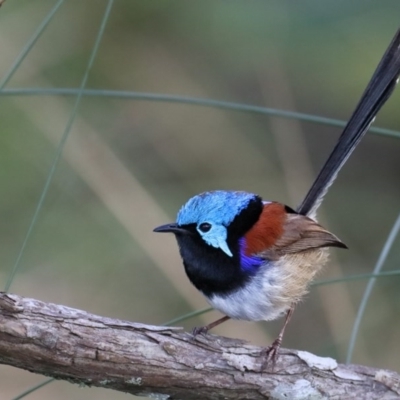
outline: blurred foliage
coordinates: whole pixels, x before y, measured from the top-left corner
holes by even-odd
[[[185,277],[174,239],[150,233],[154,226],[173,220],[180,205],[197,192],[218,188],[249,190],[293,206],[299,203],[341,131],[336,128],[264,116],[182,104],[101,97],[84,97],[65,150],[10,291],[108,316],[158,324],[207,304]],[[400,4],[397,0],[320,2],[211,0],[195,1],[116,1],[88,82],[87,88],[150,92],[219,99],[304,112],[335,118],[348,118],[397,27]],[[70,96],[7,96],[1,96],[0,175],[1,252],[0,257],[0,281],[5,283],[23,241],[75,98]],[[325,200],[320,219],[348,245],[349,251],[333,251],[332,261],[321,278],[371,272],[399,210],[400,142],[390,137],[368,135],[345,167]],[[6,87],[79,88],[107,1],[70,1],[65,2]],[[354,317],[367,281],[351,282],[314,289],[299,307],[288,330],[284,345],[344,359]],[[398,277],[379,279],[364,316],[353,362],[399,370],[400,301]],[[0,9],[0,78],[4,75],[55,1],[7,1]],[[31,395],[29,399],[122,399],[128,396],[97,389],[79,391],[71,384],[56,382]],[[267,345],[280,328],[282,321],[265,324],[228,322],[215,332]],[[0,365],[0,397],[6,399],[16,395],[44,378]],[[375,125],[400,130],[399,88],[378,118]],[[399,269],[400,242],[398,238],[384,269]],[[216,318],[215,312],[203,319],[185,322],[187,328]]]

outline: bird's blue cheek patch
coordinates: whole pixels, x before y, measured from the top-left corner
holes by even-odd
[[[259,257],[255,256],[250,256],[245,254],[245,239],[241,238],[239,242],[240,244],[240,264],[243,271],[250,273],[255,273],[262,264],[265,263],[265,260]]]
[[[220,249],[230,257],[232,257],[232,254],[229,248],[226,240],[227,238],[227,231],[225,227],[221,225],[212,225],[211,230],[207,232],[203,232],[198,229],[198,231],[201,236],[206,243],[211,246]]]

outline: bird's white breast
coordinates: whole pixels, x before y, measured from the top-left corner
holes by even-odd
[[[276,300],[280,295],[281,290],[279,274],[275,266],[268,266],[266,265],[261,267],[255,276],[243,287],[225,296],[215,295],[207,298],[214,308],[234,319],[254,321],[265,320],[273,320],[280,316],[290,307],[290,303],[277,305]]]

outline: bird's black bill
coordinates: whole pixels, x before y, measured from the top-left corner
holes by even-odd
[[[400,30],[398,30],[377,68],[351,117],[343,131],[336,145],[304,200],[296,211],[300,214],[306,215],[313,214],[320,204],[327,190],[336,177],[338,172],[351,154],[369,128],[379,110],[391,95],[399,77],[400,71]]]
[[[158,227],[157,227],[152,231],[162,233],[169,233],[167,232],[174,233],[187,234],[191,233],[187,230],[178,226],[176,223],[170,223],[168,224],[162,225]]]

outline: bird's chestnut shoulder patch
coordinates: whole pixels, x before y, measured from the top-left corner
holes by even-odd
[[[258,219],[249,231],[245,234],[246,244],[245,253],[249,255],[258,253],[268,249],[274,245],[278,239],[282,236],[287,213],[285,205],[276,202],[272,202],[264,205]]]

